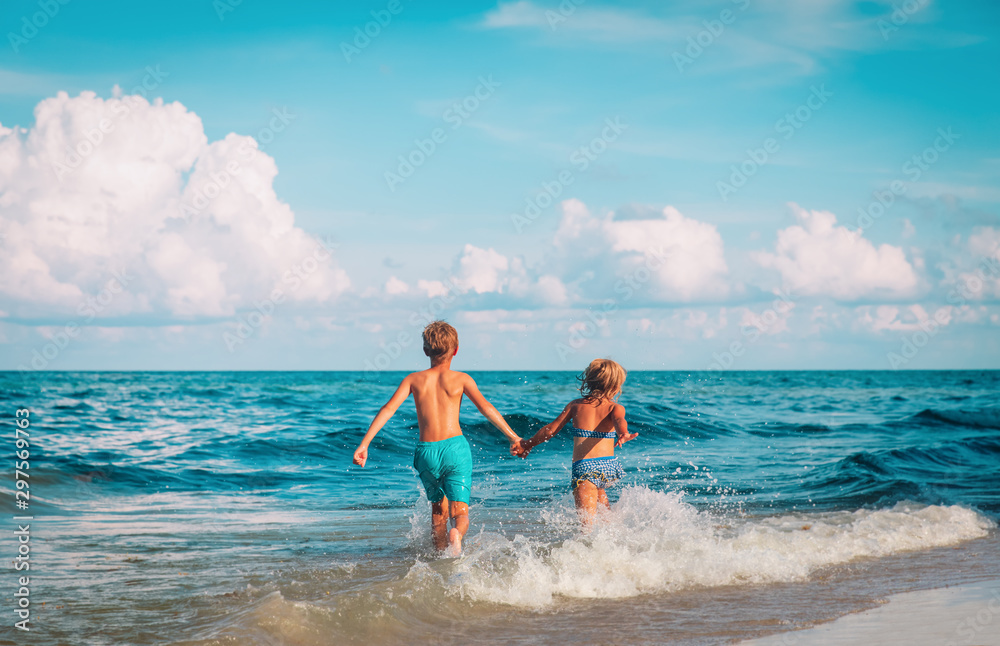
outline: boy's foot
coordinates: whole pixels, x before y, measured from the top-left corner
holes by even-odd
[[[462,538],[461,534],[457,528],[452,528],[449,533],[449,545],[445,552],[448,557],[457,557],[461,555],[462,547]]]

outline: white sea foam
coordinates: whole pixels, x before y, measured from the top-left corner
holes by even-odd
[[[642,487],[628,487],[607,516],[588,536],[569,529],[577,522],[571,508],[547,515],[544,535],[564,531],[568,538],[554,542],[519,535],[511,541],[495,533],[467,537],[465,555],[457,561],[448,584],[450,592],[469,599],[532,607],[545,607],[557,597],[582,598],[617,598],[703,586],[801,581],[818,568],[907,551],[943,546],[985,536],[994,523],[971,510],[957,506],[927,506],[901,503],[890,509],[847,512],[796,513],[773,517],[725,517],[702,512],[683,502],[679,493],[661,493]]]

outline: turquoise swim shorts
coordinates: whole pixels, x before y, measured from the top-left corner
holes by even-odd
[[[417,470],[430,502],[434,503],[439,502],[445,497],[452,501],[468,504],[470,500],[472,473],[472,458],[470,446],[463,434],[436,442],[418,442],[415,452],[413,466]]]

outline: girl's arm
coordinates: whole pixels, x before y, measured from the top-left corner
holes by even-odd
[[[529,451],[538,445],[550,439],[562,429],[570,418],[572,409],[572,404],[568,404],[557,418],[549,424],[543,427],[531,438],[527,440],[522,440],[521,445],[523,452],[522,457],[526,457]]]
[[[616,404],[612,412],[613,421],[617,437],[615,448],[622,446],[626,442],[636,438],[638,433],[629,434],[628,427],[625,417],[625,408],[619,404]]]
[[[410,377],[406,376],[388,402],[380,409],[354,454],[353,463],[364,468],[367,458],[368,446],[375,436],[393,415],[410,394]]]

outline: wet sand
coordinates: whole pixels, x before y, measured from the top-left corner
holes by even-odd
[[[910,646],[1000,646],[1000,579],[966,585],[890,595],[880,607],[859,613],[847,615],[832,622],[809,629],[789,632],[758,639],[740,642],[740,646],[805,646],[871,644],[896,644]]]

